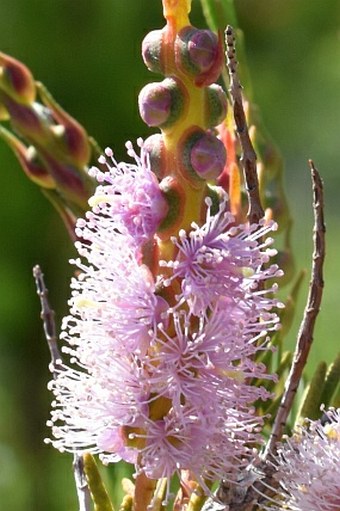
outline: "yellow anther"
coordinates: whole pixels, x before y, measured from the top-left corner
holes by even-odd
[[[324,431],[327,436],[330,440],[332,440],[340,442],[340,431],[337,431],[332,424],[326,424],[324,428]]]
[[[75,297],[74,304],[78,309],[89,308],[94,308],[98,306],[98,303],[91,299],[87,298],[83,296],[80,296],[76,298]]]
[[[91,197],[88,201],[89,206],[92,208],[102,203],[108,203],[113,202],[114,198],[114,196],[109,196],[104,194],[102,195],[96,195]]]

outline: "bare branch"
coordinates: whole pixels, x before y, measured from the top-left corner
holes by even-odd
[[[38,295],[40,299],[41,307],[41,317],[43,324],[45,336],[49,349],[51,357],[51,364],[50,368],[54,379],[56,379],[58,372],[64,369],[63,368],[62,357],[57,342],[57,337],[55,323],[55,314],[48,301],[48,292],[44,280],[44,276],[39,265],[36,265],[33,269],[33,274],[35,281]],[[74,456],[73,468],[79,507],[79,511],[91,511],[92,508],[90,495],[83,468],[84,464],[82,456],[76,453]]]
[[[79,511],[91,511],[92,507],[90,494],[84,470],[84,463],[83,456],[76,454],[74,455],[73,466],[74,476],[75,480],[78,499],[79,507]]]
[[[48,299],[48,292],[44,280],[44,276],[39,265],[36,265],[33,269],[33,274],[35,281],[38,295],[40,299],[41,307],[41,317],[43,324],[45,336],[49,349],[51,357],[51,369],[54,379],[56,376],[56,370],[62,366],[62,358],[58,347],[55,323],[55,313],[51,308]]]
[[[313,190],[313,201],[314,221],[313,238],[314,248],[312,262],[311,279],[307,301],[299,331],[291,369],[287,379],[282,400],[275,419],[271,435],[264,454],[264,458],[267,458],[270,453],[274,451],[276,443],[281,439],[285,425],[304,369],[313,340],[314,327],[320,308],[324,284],[323,277],[323,266],[325,255],[325,235],[324,212],[323,184],[319,174],[312,161],[310,159],[309,164],[311,170],[311,174]]]
[[[242,95],[241,91],[242,87],[239,80],[237,72],[237,66],[234,30],[229,24],[225,32],[227,52],[226,53],[230,82],[230,92],[233,104],[233,110],[236,127],[242,150],[241,162],[243,167],[245,184],[248,197],[248,209],[247,218],[250,223],[258,223],[260,219],[264,217],[264,212],[261,203],[259,191],[259,187],[256,162],[257,157],[250,139],[247,124],[246,118],[243,107]]]

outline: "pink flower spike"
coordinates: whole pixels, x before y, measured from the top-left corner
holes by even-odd
[[[256,289],[259,282],[270,278],[282,276],[282,272],[275,264],[264,269],[263,266],[275,252],[268,248],[273,240],[269,238],[262,242],[257,241],[276,228],[276,224],[272,222],[265,225],[234,225],[235,219],[227,209],[227,199],[225,195],[215,216],[211,214],[211,199],[206,199],[208,207],[205,225],[201,226],[192,223],[192,229],[188,234],[183,230],[179,232],[178,238],[171,238],[178,251],[178,255],[174,261],[161,261],[160,266],[172,269],[172,276],[165,278],[165,284],[169,286],[173,279],[179,279],[181,283],[181,293],[177,300],[186,300],[192,313],[199,315],[212,308],[222,295],[231,298],[236,302],[245,298],[256,301]],[[267,309],[274,307],[279,303],[267,298]],[[266,305],[262,303],[261,309]]]
[[[270,503],[266,509],[276,511],[282,511],[288,509],[292,511],[338,511],[340,507],[340,409],[330,409],[324,415],[323,420],[311,421],[304,427],[300,427],[296,434],[279,447],[277,456],[273,463],[277,471],[276,477],[281,487],[279,502]]]
[[[151,170],[147,153],[144,149],[142,141],[138,140],[138,144],[141,148],[140,157],[134,150],[130,141],[126,144],[128,155],[135,160],[135,163],[117,163],[110,148],[105,149],[105,156],[99,157],[99,163],[107,167],[106,173],[93,166],[89,171],[90,175],[103,185],[98,186],[94,195],[89,201],[95,215],[105,216],[112,221],[118,230],[123,225],[133,240],[134,244],[138,247],[153,237],[159,224],[167,214],[168,205],[162,194],[156,177]]]

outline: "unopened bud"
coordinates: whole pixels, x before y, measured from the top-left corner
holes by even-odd
[[[45,120],[41,114],[41,105],[34,103],[30,106],[15,101],[9,96],[4,94],[2,97],[5,107],[10,116],[12,124],[19,133],[31,141],[34,139],[41,140],[45,137]]]
[[[165,171],[165,148],[163,138],[161,134],[153,134],[144,141],[143,147],[148,155],[151,170],[155,173],[158,178],[163,178]]]
[[[169,231],[174,232],[182,220],[185,198],[185,192],[178,180],[172,177],[168,176],[161,181],[160,188],[163,193],[163,195],[167,202],[168,206],[168,211],[166,216],[160,225],[157,234],[161,240],[165,240],[169,238]]]
[[[64,111],[47,90],[41,83],[37,83],[40,98],[51,113],[53,120],[60,124],[52,126],[51,130],[57,138],[59,144],[62,145],[62,150],[66,157],[70,159],[70,161],[80,168],[88,165],[91,153],[88,136],[85,130],[77,121]]]
[[[226,160],[226,151],[222,142],[213,135],[202,130],[196,130],[186,137],[180,148],[182,154],[178,157],[182,163],[182,168],[190,181],[205,180],[215,180],[223,170]]]
[[[219,76],[223,62],[223,53],[221,44],[216,34],[208,30],[199,30],[191,26],[188,26],[181,30],[178,35],[176,42],[176,60],[177,64],[182,70],[195,78],[195,84],[199,86],[204,86],[213,83]]]
[[[3,127],[0,127],[0,137],[2,137],[14,152],[20,163],[27,177],[41,187],[49,189],[57,187],[55,181],[49,173],[47,169],[41,161],[34,147],[33,146],[27,147],[15,136]]]
[[[197,174],[204,179],[209,180],[216,179],[223,170],[226,160],[226,151],[222,142],[213,135],[209,133],[206,133],[193,145],[190,156],[191,165]]]
[[[58,189],[68,202],[86,210],[88,199],[93,191],[94,185],[90,178],[80,173],[78,169],[71,164],[66,162],[60,161],[46,151],[41,150],[41,158],[44,163],[57,184]]]
[[[142,43],[142,57],[145,64],[148,69],[153,72],[158,73],[163,73],[163,68],[161,60],[162,36],[162,30],[154,30],[147,34]]]
[[[35,82],[28,68],[19,61],[0,52],[0,103],[1,101],[1,91],[3,91],[9,96],[17,102],[28,105],[34,101],[36,93]]]
[[[164,128],[168,127],[176,121],[182,113],[184,105],[184,94],[178,80],[168,78],[159,83],[152,83],[145,86],[140,92],[138,101],[140,114],[144,122],[149,126],[156,126]]]
[[[207,103],[206,108],[206,124],[208,127],[212,127],[216,126],[222,122],[225,118],[227,113],[227,97],[222,87],[216,84],[213,84],[206,88],[206,99]]]
[[[195,30],[192,34],[188,40],[187,47],[189,57],[194,66],[200,71],[198,72],[206,71],[210,68],[215,57],[217,50],[218,42],[217,38],[215,34],[208,30]]]

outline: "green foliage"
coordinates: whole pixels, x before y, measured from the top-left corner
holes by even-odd
[[[313,420],[319,419],[323,413],[320,410],[322,404],[326,409],[330,406],[336,406],[336,396],[337,390],[340,386],[340,353],[331,365],[327,369],[327,365],[324,361],[319,363],[309,383],[301,400],[300,409],[297,415],[296,423],[302,423],[307,418]]]
[[[93,456],[87,453],[83,456],[84,462],[84,470],[91,495],[94,505],[94,511],[114,511],[114,509],[109,496],[103,482],[96,463]]]

